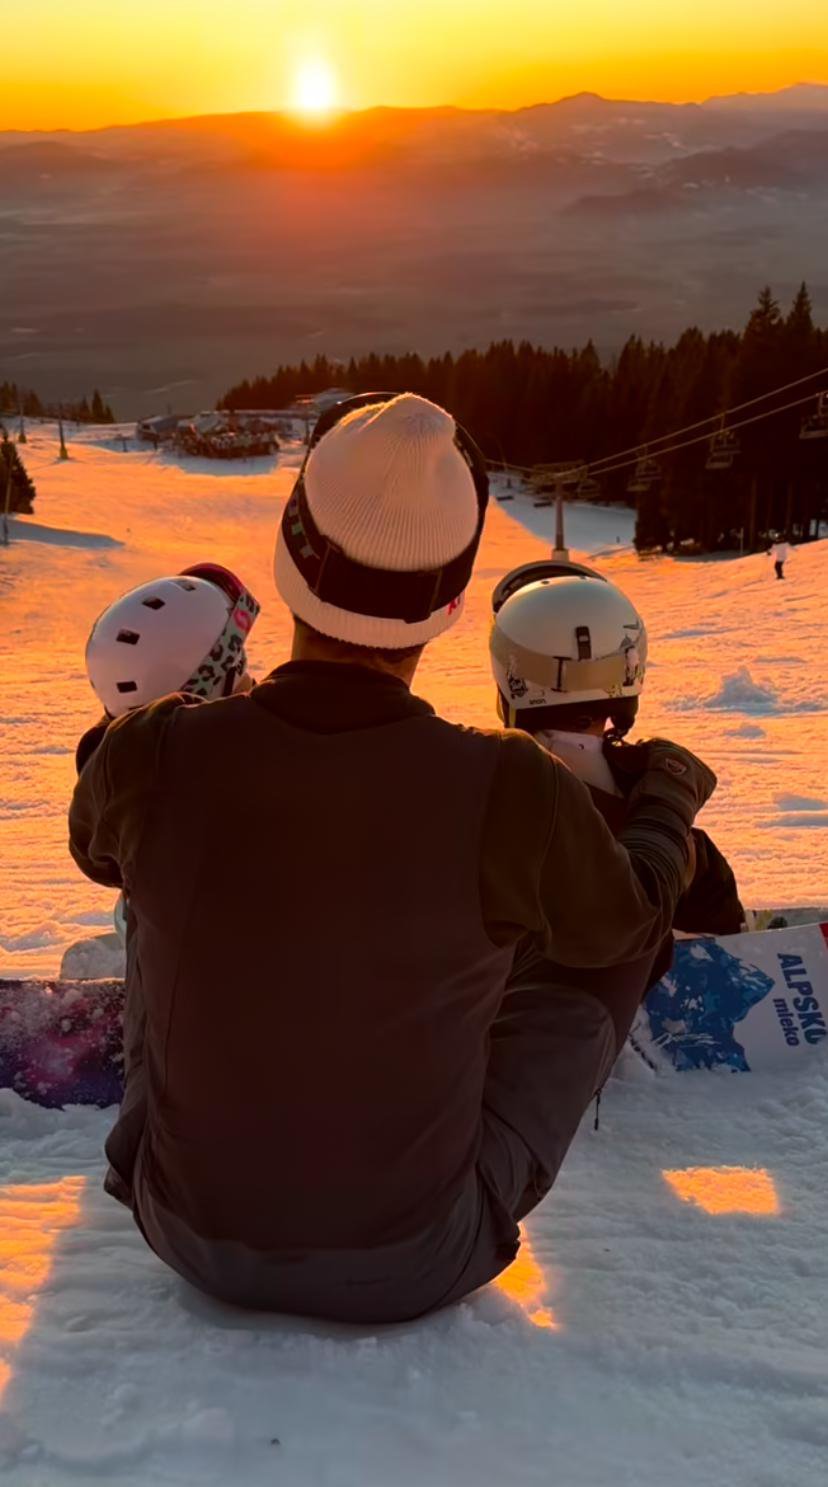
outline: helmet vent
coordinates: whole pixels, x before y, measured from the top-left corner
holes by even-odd
[[[591,636],[590,631],[588,626],[577,626],[575,629],[575,637],[577,649],[577,660],[588,660],[592,658]]]
[[[197,585],[191,581],[185,578],[175,578],[173,581],[181,588],[187,591],[196,591]]]
[[[123,629],[118,632],[116,639],[117,643],[122,643],[130,645],[137,645],[140,639],[140,634],[132,630]]]
[[[155,610],[159,610],[165,606],[165,601],[159,597],[153,597],[142,601],[143,606]]]
[[[133,680],[128,681],[119,681],[117,684],[117,691],[121,694],[126,694],[138,691],[137,683]]]

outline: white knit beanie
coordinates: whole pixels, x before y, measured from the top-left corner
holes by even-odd
[[[349,558],[365,566],[400,573],[437,569],[460,555],[473,540],[479,521],[479,503],[471,469],[456,443],[456,424],[446,410],[419,396],[404,393],[390,401],[356,409],[336,423],[310,452],[304,472],[304,488],[309,511],[319,530]],[[367,647],[401,648],[424,643],[451,627],[462,613],[463,595],[426,618],[409,623],[402,619],[363,614],[327,603],[314,594],[291,556],[281,526],[273,562],[277,590],[294,615],[327,636]]]

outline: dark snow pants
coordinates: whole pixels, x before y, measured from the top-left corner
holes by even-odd
[[[784,565],[782,561],[776,561],[774,564],[776,577],[778,581],[784,578],[784,573],[783,569]]]
[[[655,956],[603,970],[570,971],[541,956],[528,941],[518,948],[503,1003],[492,1029],[490,1060],[484,1098],[482,1141],[477,1166],[480,1224],[467,1264],[443,1298],[443,1303],[458,1299],[497,1275],[517,1254],[517,1224],[551,1189],[586,1110],[607,1079],[650,982]]]
[[[509,1265],[519,1249],[518,1223],[550,1190],[585,1111],[608,1076],[647,987],[655,957],[605,970],[576,972],[553,964],[527,943],[518,947],[501,1007],[492,1029],[477,1160],[450,1205],[428,1227],[398,1243],[360,1250],[303,1250],[264,1254],[229,1240],[203,1240],[160,1203],[143,1175],[142,1143],[138,1148],[129,1196],[111,1170],[108,1190],[130,1204],[145,1238],[158,1255],[189,1281],[218,1299],[244,1306],[368,1324],[406,1320],[453,1302],[488,1282]]]

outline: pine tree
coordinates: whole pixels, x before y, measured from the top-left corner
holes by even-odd
[[[793,302],[785,323],[789,339],[802,344],[810,344],[815,332],[812,310],[812,303],[807,286],[803,280]]]
[[[4,429],[0,447],[0,510],[28,514],[32,513],[36,491],[15,445],[9,440],[8,435]]]
[[[32,417],[40,417],[44,416],[45,411],[43,403],[37,394],[30,390],[26,390],[22,396],[22,411],[25,416]]]
[[[670,525],[663,507],[660,483],[656,481],[647,491],[640,494],[637,501],[634,543],[637,551],[652,551],[658,549],[664,550],[670,541],[671,536]]]
[[[103,401],[99,390],[96,388],[93,392],[90,414],[92,423],[103,424],[114,422],[114,416],[111,407]]]
[[[19,398],[17,386],[13,382],[5,381],[0,384],[0,413],[10,414],[17,411],[19,404]]]

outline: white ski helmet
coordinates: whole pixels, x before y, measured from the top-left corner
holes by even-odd
[[[85,651],[89,680],[109,716],[114,718],[177,690],[208,698],[229,695],[246,670],[245,641],[261,607],[237,577],[218,565],[200,563],[173,577],[165,577],[134,588],[107,608],[94,623]]]
[[[501,717],[512,727],[527,723],[530,713],[541,728],[554,726],[554,716],[545,710],[589,702],[602,702],[637,697],[643,686],[647,655],[646,625],[628,598],[617,587],[583,565],[553,561],[526,565],[505,576],[493,594],[494,617],[490,641],[491,663],[500,698]]]

